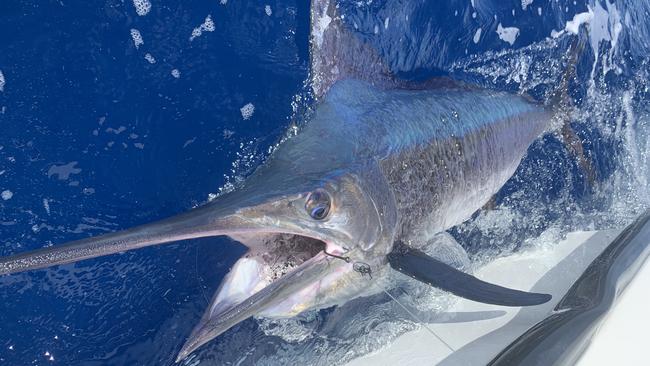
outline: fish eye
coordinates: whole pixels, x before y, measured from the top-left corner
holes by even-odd
[[[331,205],[331,200],[329,195],[324,189],[318,189],[309,194],[305,204],[305,208],[310,217],[316,220],[321,220],[325,219],[328,215],[330,211]]]

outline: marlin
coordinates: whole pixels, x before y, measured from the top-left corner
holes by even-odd
[[[374,294],[392,269],[415,279],[471,300],[507,306],[529,306],[547,302],[551,295],[519,291],[484,282],[425,254],[421,248],[432,240],[432,236],[462,222],[487,203],[514,173],[530,144],[551,127],[556,109],[535,102],[523,96],[493,91],[442,79],[412,84],[394,78],[375,51],[350,30],[329,0],[313,0],[311,7],[311,75],[316,103],[308,123],[295,136],[282,143],[238,189],[175,217],[121,231],[0,258],[0,275],[59,265],[154,245],[201,237],[228,236],[249,248],[229,271],[202,317],[179,352],[177,362],[238,323],[251,317],[289,318],[306,311],[341,305],[355,298]]]

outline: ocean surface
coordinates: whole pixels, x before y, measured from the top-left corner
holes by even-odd
[[[290,127],[309,123],[302,117],[313,106],[309,78],[309,1],[38,0],[2,0],[0,12],[0,256],[113,231],[171,216],[207,201],[211,196],[234,188],[261,163]],[[527,94],[543,103],[563,75],[566,53],[576,38],[583,41],[575,79],[568,90],[576,105],[570,126],[594,168],[590,175],[578,164],[558,130],[547,133],[531,146],[526,159],[489,206],[449,232],[470,256],[475,266],[521,248],[552,245],[570,231],[622,227],[650,205],[648,151],[650,44],[650,1],[465,0],[459,1],[339,1],[339,9],[349,27],[376,49],[394,74],[403,79],[421,81],[434,76],[446,76],[488,88]],[[229,268],[244,252],[244,246],[223,237],[176,243],[0,278],[0,364],[14,365],[170,365]],[[304,364],[335,365],[377,349],[417,324],[386,296],[377,296],[288,320],[250,319],[237,325],[183,361],[184,365],[245,365]],[[453,299],[436,291],[418,291],[415,299],[396,294],[425,313],[442,312]]]

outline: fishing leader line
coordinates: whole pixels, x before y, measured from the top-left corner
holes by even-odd
[[[412,312],[396,298],[383,288],[378,285],[376,286],[378,287],[400,306],[404,310],[412,317],[414,321],[421,324],[426,330],[436,338],[443,344],[452,352],[452,353],[456,351],[446,342],[438,335],[424,322]]]
[[[371,281],[370,284],[375,286],[386,294],[394,301],[405,311],[410,315],[415,322],[420,324],[432,335],[437,339],[453,353],[456,350],[448,344],[444,339],[435,333],[428,325],[385,289],[377,284]],[[353,267],[354,271],[358,272],[362,277],[369,276],[369,280],[372,280],[372,274],[371,267],[367,263],[361,262],[354,262]],[[345,261],[346,263],[350,263],[351,259],[350,258],[336,255],[324,251],[325,254],[331,257]],[[404,294],[409,295],[402,289],[401,289]]]

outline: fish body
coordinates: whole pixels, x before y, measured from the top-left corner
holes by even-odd
[[[370,161],[376,161],[394,199],[399,218],[398,240],[409,240],[413,234],[421,236],[422,230],[435,233],[445,230],[465,220],[488,201],[512,175],[532,142],[544,131],[550,127],[552,113],[548,108],[521,96],[445,82],[440,87],[426,90],[384,90],[357,80],[342,80],[334,84],[316,111],[313,119],[301,134],[295,138],[295,146],[287,145],[297,151],[303,150],[298,145],[323,145],[312,159],[326,159],[330,156],[341,158],[340,151],[346,152],[342,164],[364,166]],[[296,153],[287,152],[288,157]]]

